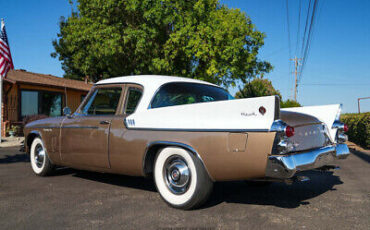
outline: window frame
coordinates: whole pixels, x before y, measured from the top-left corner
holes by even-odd
[[[93,86],[89,92],[85,97],[83,101],[78,108],[74,114],[74,115],[88,117],[108,116],[116,116],[121,115],[122,106],[124,91],[125,93],[125,86],[121,84],[108,84],[104,85],[99,85]],[[114,114],[106,114],[108,115],[101,114],[95,115],[89,114],[85,114],[82,112],[84,107],[85,107],[96,90],[102,89],[106,88],[121,88],[120,98],[119,99],[116,110]]]
[[[148,111],[150,109],[164,108],[167,107],[180,106],[178,105],[167,106],[161,107],[157,107],[153,108],[152,106],[153,100],[154,102],[155,97],[162,88],[170,84],[176,84],[181,83],[190,84],[203,85],[211,87],[218,88],[224,91],[228,94],[233,98],[228,91],[223,88],[219,86],[205,84],[201,83],[193,82],[173,81],[175,82],[170,82],[163,84],[156,90],[151,99],[148,107]],[[193,104],[199,104],[200,102],[199,102],[197,103],[190,103]],[[206,103],[208,102],[202,102],[201,103]],[[229,98],[228,100],[230,100]]]
[[[138,84],[128,83],[129,84],[125,84],[124,104],[122,110],[122,114],[126,116],[130,115],[135,113],[140,104],[144,94],[144,88],[143,86]],[[127,105],[128,103],[129,91],[132,87],[133,88],[139,91],[141,91],[141,96],[134,111],[132,113],[128,114],[126,112]]]

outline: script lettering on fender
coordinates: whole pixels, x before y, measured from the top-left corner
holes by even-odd
[[[247,117],[252,116],[256,116],[258,115],[254,112],[246,113],[248,112],[241,112],[241,116],[246,116]]]

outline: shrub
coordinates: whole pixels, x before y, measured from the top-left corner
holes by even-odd
[[[369,150],[370,146],[370,112],[366,112],[368,113],[354,114],[343,114],[341,117],[341,121],[348,125],[348,131],[347,133],[349,140]]]

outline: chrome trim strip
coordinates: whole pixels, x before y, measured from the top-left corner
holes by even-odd
[[[285,130],[288,125],[283,121],[279,119],[280,120],[276,120],[273,122],[269,131],[272,132],[285,132]]]
[[[329,146],[312,150],[307,152],[293,154],[291,155],[280,156],[272,155],[274,156],[269,156],[266,168],[266,177],[272,178],[285,179],[293,177],[297,172],[302,171],[318,168],[329,164],[336,159],[344,159],[349,156],[350,152],[346,144],[336,144],[338,145]]]
[[[194,154],[200,161],[207,173],[209,177],[212,181],[215,181],[211,176],[208,171],[201,157],[196,150],[192,147],[186,144],[178,142],[160,141],[155,141],[150,143],[149,143],[146,148],[143,158],[142,168],[143,174],[144,175],[146,175],[145,170],[145,164],[147,156],[148,151],[150,148],[151,147],[155,145],[159,145],[174,146],[181,147],[188,150]]]
[[[130,130],[136,130],[155,131],[167,131],[186,132],[269,132],[269,130],[267,129],[186,129],[168,128],[136,128],[128,127],[126,123],[124,120],[126,128]]]
[[[99,127],[97,126],[63,126],[62,129],[66,128],[71,129],[99,129]]]
[[[47,126],[35,126],[31,128],[37,129],[41,129],[56,128],[60,128],[60,126],[49,126],[45,125]]]

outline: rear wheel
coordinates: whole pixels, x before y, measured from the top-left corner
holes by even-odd
[[[36,137],[33,141],[31,145],[30,154],[30,158],[31,164],[33,171],[36,175],[42,176],[46,176],[51,174],[53,172],[54,166],[51,162],[45,149],[42,141],[40,137]]]
[[[198,207],[204,203],[208,198],[213,188],[213,184],[206,171],[199,159],[195,157],[192,153],[182,148],[176,147],[167,147],[160,151],[156,158],[154,166],[154,177],[157,189],[164,200],[173,207],[183,209],[190,209]]]

